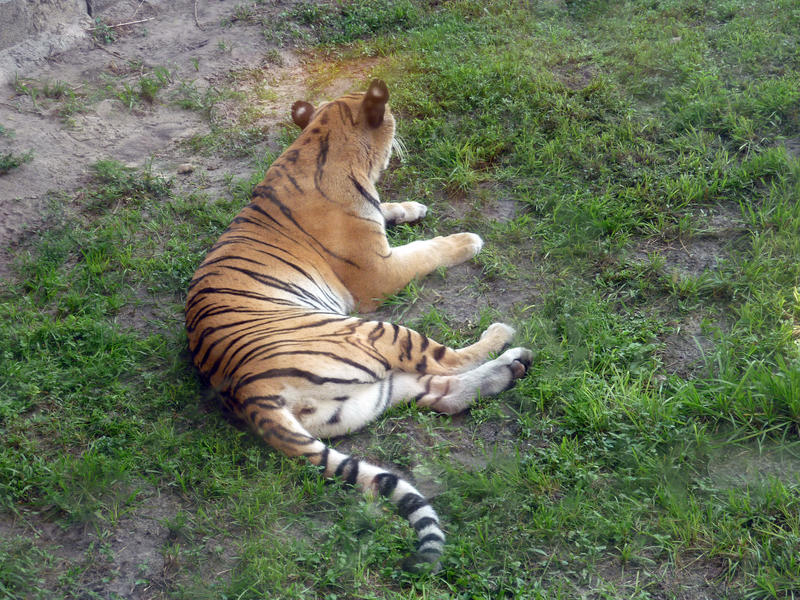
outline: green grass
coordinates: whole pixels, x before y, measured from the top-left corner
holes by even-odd
[[[30,151],[20,154],[15,153],[12,151],[0,153],[0,175],[4,175],[11,171],[32,160],[34,152]]]
[[[134,171],[110,160],[95,164],[93,181],[79,195],[54,202],[51,227],[18,253],[14,276],[0,292],[0,503],[3,507],[0,588],[7,597],[79,597],[102,578],[90,565],[112,563],[125,545],[114,538],[141,520],[159,523],[161,570],[144,572],[138,588],[166,598],[753,598],[792,598],[800,594],[800,352],[800,160],[789,150],[800,135],[800,53],[793,42],[800,16],[795,2],[668,0],[656,2],[368,2],[297,5],[290,17],[343,56],[384,56],[375,74],[387,80],[409,159],[393,165],[381,185],[384,200],[419,200],[431,208],[425,222],[391,232],[394,244],[469,228],[488,241],[475,265],[477,277],[463,292],[486,300],[466,322],[422,280],[386,301],[384,314],[404,315],[414,305],[413,326],[449,344],[468,344],[494,319],[510,320],[535,355],[528,377],[499,398],[480,399],[467,416],[441,417],[406,406],[338,445],[412,474],[440,513],[450,541],[439,574],[412,578],[398,568],[414,534],[385,504],[368,501],[336,484],[326,486],[311,467],[282,457],[218,413],[215,400],[189,366],[181,313],[186,284],[205,252],[245,202],[254,183],[290,136],[253,161],[253,178],[233,181],[223,197],[186,194],[149,169]],[[250,132],[243,125],[193,141],[190,150],[252,156]],[[186,86],[177,98],[211,118],[215,99]],[[93,532],[78,551],[63,551],[79,530]],[[237,21],[257,18],[257,3],[238,10]],[[432,275],[445,289],[463,272]],[[52,543],[35,533],[47,525],[61,532]]]

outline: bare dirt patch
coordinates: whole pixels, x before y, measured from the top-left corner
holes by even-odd
[[[167,525],[183,508],[183,503],[175,496],[150,489],[140,500],[138,506],[111,526],[106,523],[61,525],[33,512],[20,512],[17,517],[0,513],[0,535],[5,541],[17,537],[31,539],[36,547],[53,558],[43,574],[50,590],[57,587],[59,577],[67,572],[76,573],[73,583],[83,594],[94,593],[100,597],[149,598],[157,596],[156,591],[165,586],[169,573],[168,555],[164,551],[172,535]]]
[[[719,270],[720,266],[746,243],[746,229],[742,221],[739,207],[735,205],[722,205],[709,209],[703,209],[694,219],[695,234],[671,239],[649,238],[634,245],[630,258],[632,262],[642,264],[663,261],[661,269],[663,276],[669,278],[678,289],[682,284],[691,287],[693,279],[698,287],[724,287],[724,276]],[[705,366],[704,356],[713,349],[713,338],[703,325],[708,315],[699,311],[695,311],[674,321],[672,331],[662,338],[663,348],[658,352],[665,371],[687,379],[695,375]],[[718,319],[711,323],[712,327],[725,327]]]
[[[712,452],[707,465],[708,475],[714,485],[724,488],[741,488],[766,485],[773,479],[800,483],[800,448],[795,444],[786,444],[781,441],[756,444],[744,444],[737,446],[724,445],[718,450]]]
[[[720,579],[725,575],[725,565],[721,559],[708,559],[701,556],[678,564],[666,564],[657,568],[642,567],[635,561],[624,565],[615,559],[599,565],[596,574],[590,575],[589,597],[607,597],[597,594],[597,590],[605,590],[614,597],[646,597],[661,600],[707,600],[720,597]],[[735,591],[733,586],[730,591],[726,588],[724,592]],[[738,598],[734,595],[725,597]]]
[[[738,205],[720,205],[715,207],[701,211],[693,217],[695,229],[693,234],[670,239],[655,237],[649,238],[634,246],[631,258],[636,262],[644,262],[654,255],[662,257],[665,262],[665,268],[670,272],[680,275],[696,276],[716,267],[727,258],[746,232]]]
[[[578,91],[587,87],[592,81],[596,73],[596,69],[593,65],[581,62],[573,59],[563,64],[555,66],[552,70],[555,76],[564,86],[573,91]]]
[[[143,23],[113,29],[117,40],[110,44],[98,43],[87,30],[84,39],[72,49],[50,56],[44,63],[16,74],[26,82],[29,93],[12,83],[0,88],[0,124],[6,134],[0,137],[0,151],[32,152],[32,160],[0,178],[0,277],[9,277],[7,247],[17,245],[28,233],[46,225],[45,208],[51,194],[69,194],[85,182],[90,165],[100,159],[113,159],[138,168],[151,160],[155,167],[171,174],[191,157],[182,142],[196,135],[209,133],[209,120],[198,111],[179,109],[173,101],[181,86],[189,86],[199,93],[225,84],[231,72],[257,68],[268,75],[282,110],[268,113],[260,124],[267,140],[267,130],[286,119],[287,103],[305,95],[302,58],[289,50],[278,50],[265,40],[261,26],[229,26],[235,8],[232,3],[198,2],[198,26],[194,21],[194,1],[158,2],[119,0],[97,15],[109,24],[146,19]],[[137,100],[141,77],[150,76],[157,67],[168,80],[152,102]],[[231,172],[239,174],[246,168],[241,161],[208,160],[205,177],[221,179]],[[68,117],[64,115],[65,100],[45,98],[42,87],[62,84],[75,95]],[[292,2],[273,3],[270,9],[276,18]]]
[[[664,345],[659,354],[664,369],[667,373],[677,375],[687,379],[697,374],[705,367],[705,355],[713,349],[713,341],[702,328],[704,316],[699,312],[695,312],[674,324],[672,332],[665,336],[662,340]]]

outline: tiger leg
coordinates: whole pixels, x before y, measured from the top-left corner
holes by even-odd
[[[335,450],[310,434],[288,409],[282,397],[278,395],[250,395],[241,406],[240,413],[266,442],[289,456],[304,456],[313,464],[322,468],[326,477],[343,479],[345,483],[356,486],[368,493],[385,497],[395,504],[400,515],[407,519],[418,535],[418,550],[404,562],[404,568],[412,570],[423,564],[430,564],[436,570],[442,553],[445,537],[440,527],[438,516],[427,500],[407,481],[384,469]],[[249,394],[255,394],[256,390],[249,390]]]
[[[386,322],[364,322],[368,332],[365,337],[363,332],[358,343],[363,347],[368,347],[381,355],[390,368],[421,373],[446,374],[454,374],[470,370],[485,361],[490,354],[501,350],[509,344],[515,332],[513,328],[503,323],[494,323],[485,330],[477,342],[460,349],[453,349],[434,341],[411,329]]]
[[[391,203],[381,203],[379,207],[382,214],[387,224],[413,223],[425,217],[427,213],[427,207],[419,202],[413,202]]]
[[[377,419],[387,409],[404,401],[414,400],[418,404],[446,414],[454,414],[464,411],[479,396],[494,395],[512,387],[515,381],[524,376],[533,354],[525,348],[511,348],[495,359],[462,373],[443,375],[427,373],[414,373],[396,369],[388,371],[385,377],[374,382],[339,386],[337,397],[321,397],[318,390],[311,411],[294,402],[294,414],[305,429],[316,436],[326,438],[342,436],[358,430]]]
[[[524,376],[532,361],[532,352],[524,348],[513,348],[506,351],[498,357],[466,372],[453,375],[438,375],[427,373],[416,374],[407,372],[397,372],[394,378],[395,393],[395,403],[404,400],[414,400],[418,404],[446,414],[457,414],[469,407],[477,397],[494,395],[511,388],[516,380]]]
[[[462,263],[474,257],[483,246],[483,241],[478,235],[471,233],[458,233],[425,240],[418,240],[405,245],[392,248],[388,248],[388,241],[373,263],[364,266],[363,271],[343,275],[343,282],[356,300],[359,310],[367,312],[375,309],[383,298],[398,291],[414,278],[425,276],[440,267],[451,267]]]

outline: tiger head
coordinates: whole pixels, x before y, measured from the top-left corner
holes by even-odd
[[[308,102],[298,101],[293,104],[291,109],[292,119],[303,131],[302,137],[309,134],[327,140],[329,147],[350,148],[359,153],[359,163],[367,166],[369,180],[375,183],[383,170],[388,166],[393,147],[399,150],[403,147],[395,139],[395,120],[388,106],[389,93],[385,82],[376,79],[372,81],[366,92],[350,94],[322,104],[316,108]]]

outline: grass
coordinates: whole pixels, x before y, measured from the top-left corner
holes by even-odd
[[[13,151],[0,153],[0,175],[4,175],[14,169],[19,167],[27,162],[31,161],[33,157],[32,151],[28,151],[21,154],[14,153]]]
[[[82,193],[55,203],[50,227],[20,252],[0,299],[0,405],[0,503],[3,507],[0,588],[7,597],[79,597],[102,577],[90,565],[120,566],[126,544],[117,537],[141,522],[159,524],[158,568],[143,569],[135,589],[170,598],[679,598],[796,598],[800,579],[800,356],[797,343],[800,314],[800,160],[788,150],[800,134],[800,55],[793,41],[800,14],[790,1],[493,3],[462,0],[437,4],[366,1],[295,8],[290,16],[299,26],[313,25],[329,56],[383,55],[376,74],[388,80],[408,160],[393,164],[381,185],[384,200],[426,202],[431,214],[421,224],[392,231],[394,243],[470,228],[486,238],[486,252],[476,261],[477,280],[460,294],[477,294],[475,313],[467,322],[453,317],[447,298],[434,305],[425,280],[413,283],[382,307],[387,316],[418,307],[409,323],[449,344],[468,344],[495,318],[511,320],[535,357],[528,376],[500,398],[480,399],[467,415],[446,418],[403,406],[363,432],[335,443],[410,474],[433,497],[450,539],[440,574],[412,578],[397,567],[414,538],[407,525],[382,503],[369,502],[336,484],[326,486],[311,467],[278,455],[223,417],[188,363],[181,310],[186,284],[205,252],[245,202],[257,178],[289,136],[253,162],[254,178],[234,182],[220,198],[182,192],[150,170],[136,171],[102,160]],[[215,138],[198,139],[194,152],[219,152],[248,147],[246,124]],[[186,87],[182,99],[210,117],[216,99]],[[240,8],[232,25],[258,17],[257,3]],[[60,533],[55,544],[36,533],[53,524]],[[78,531],[90,531],[71,553],[63,549]],[[680,365],[665,360],[682,340]],[[447,272],[431,276],[453,283],[460,275]],[[513,212],[496,212],[501,199]]]

